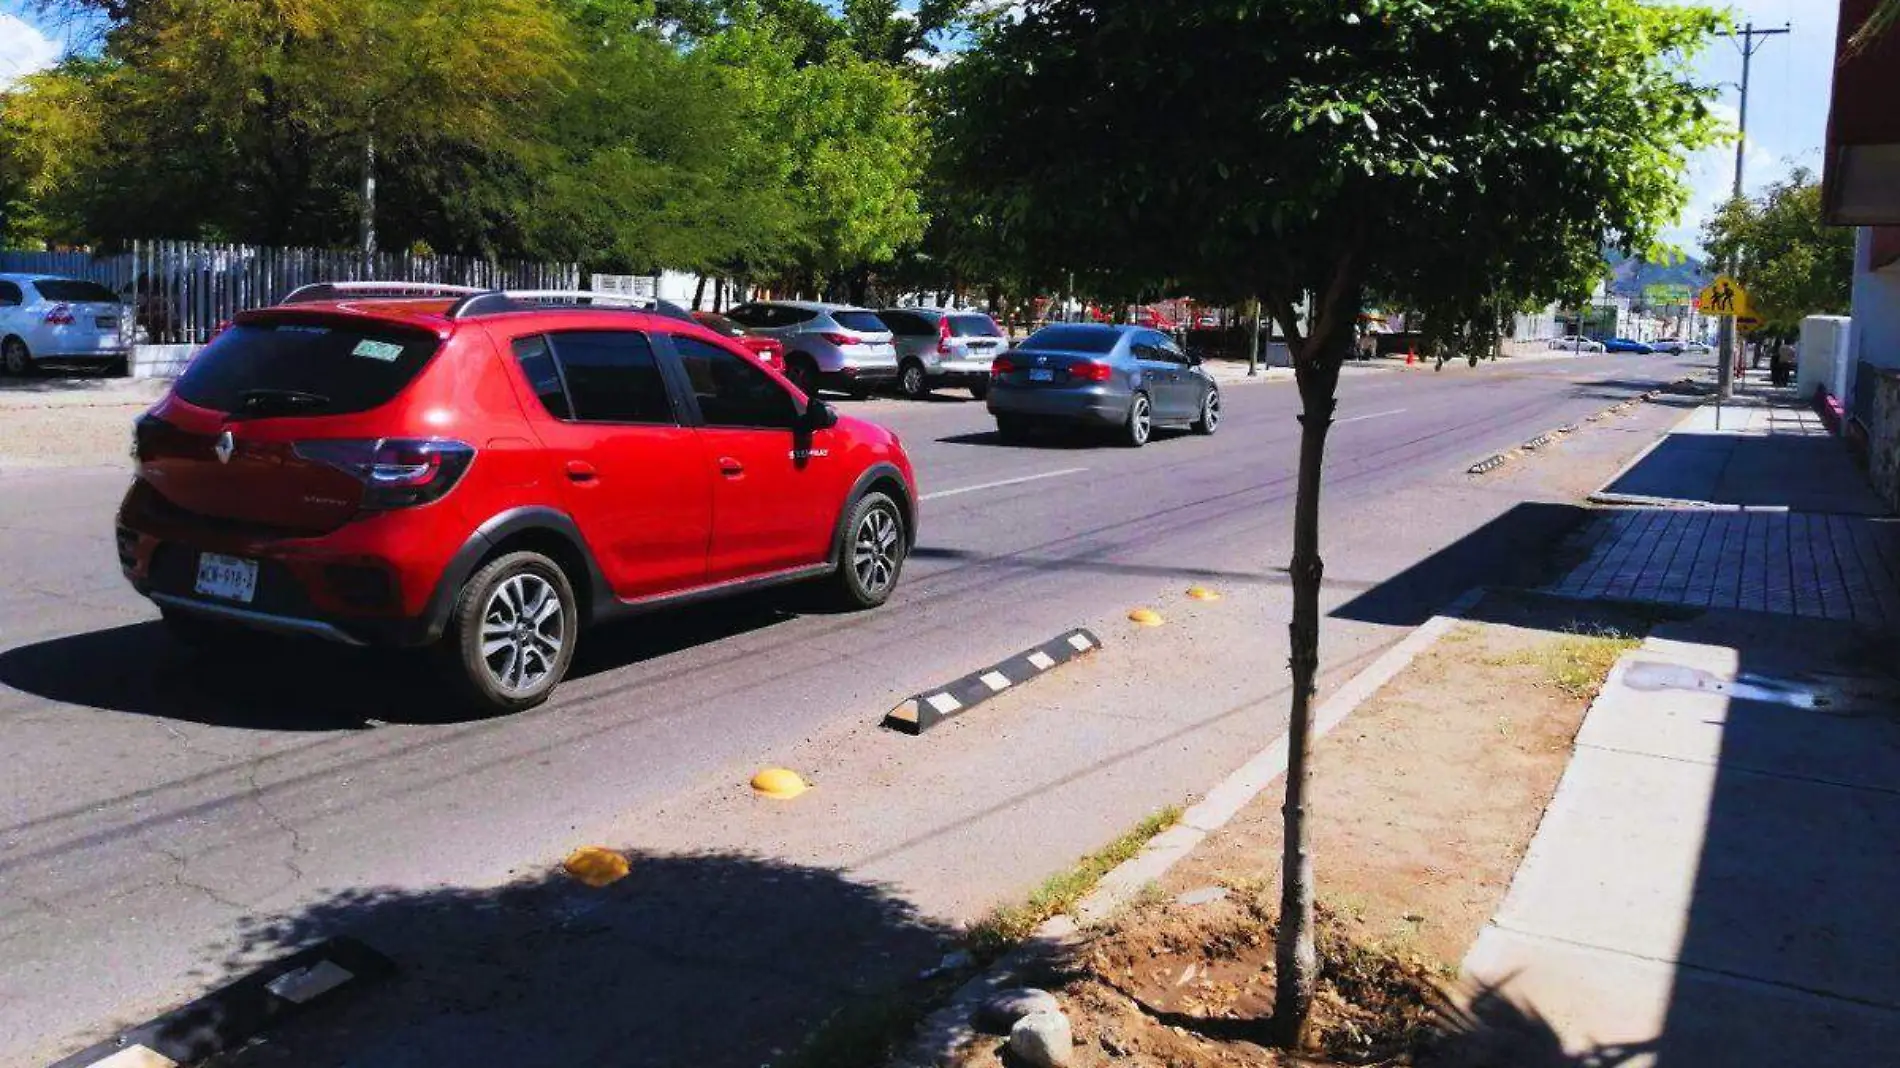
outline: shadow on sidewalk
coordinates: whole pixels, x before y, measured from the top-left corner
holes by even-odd
[[[362,889],[343,892],[290,915],[262,917],[248,923],[231,955],[232,967],[345,933],[394,958],[398,976],[292,1023],[222,1065],[513,1066],[750,1066],[782,1062],[818,1024],[867,1000],[882,1003],[902,995],[923,962],[934,963],[954,933],[926,920],[884,887],[855,882],[836,871],[732,854],[668,856],[635,853],[629,876],[603,889],[590,889],[557,873],[494,888]]]
[[[1608,485],[1603,492],[1626,496],[1756,507],[1779,507],[1798,512],[1879,515],[1887,512],[1839,440],[1829,436],[1772,435],[1762,436],[1678,432],[1669,434],[1634,466]]]

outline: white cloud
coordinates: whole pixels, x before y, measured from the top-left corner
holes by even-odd
[[[0,13],[0,89],[8,88],[18,79],[50,66],[59,58],[59,47],[33,26],[12,14]]]
[[[1731,196],[1734,173],[1735,144],[1731,141],[1699,150],[1688,159],[1684,177],[1691,190],[1691,199],[1676,223],[1663,229],[1661,239],[1696,255],[1701,255],[1701,233],[1704,222]],[[1745,148],[1745,183],[1748,191],[1753,192],[1769,182],[1784,177],[1792,161],[1779,157],[1756,136],[1750,135]],[[1722,102],[1710,102],[1710,111],[1728,128],[1733,131],[1739,123],[1739,113],[1733,106]]]

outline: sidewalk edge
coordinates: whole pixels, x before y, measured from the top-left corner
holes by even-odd
[[[891,1061],[891,1068],[939,1068],[976,1034],[969,1024],[977,1005],[995,992],[1010,988],[1017,974],[1029,970],[1053,951],[1078,943],[1087,924],[1098,923],[1134,900],[1146,887],[1163,876],[1211,834],[1219,830],[1286,771],[1289,739],[1283,734],[1226,777],[1186,811],[1177,824],[1149,841],[1136,855],[1110,871],[1076,907],[1077,917],[1058,915],[1043,923],[1027,942],[958,989],[947,1003],[929,1016],[905,1050]],[[1460,595],[1346,682],[1314,711],[1312,739],[1322,738],[1451,629],[1486,594],[1484,587],[1473,588]]]
[[[1605,496],[1614,497],[1633,497],[1634,495],[1613,494],[1610,488],[1641,463],[1665,441],[1696,416],[1705,405],[1698,405],[1689,410],[1684,416],[1621,467],[1600,487],[1588,496],[1589,501],[1597,501]],[[1619,501],[1606,501],[1603,503],[1623,503]]]

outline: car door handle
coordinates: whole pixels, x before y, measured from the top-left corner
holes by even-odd
[[[720,457],[717,462],[722,475],[728,478],[738,478],[743,476],[745,470],[743,464],[731,457]]]
[[[598,473],[594,465],[581,461],[568,461],[565,468],[567,476],[570,480],[579,483],[594,482],[598,477]]]

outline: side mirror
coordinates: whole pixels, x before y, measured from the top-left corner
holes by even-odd
[[[838,416],[835,409],[825,401],[815,398],[808,400],[801,422],[801,428],[808,431],[828,429],[838,424]]]

